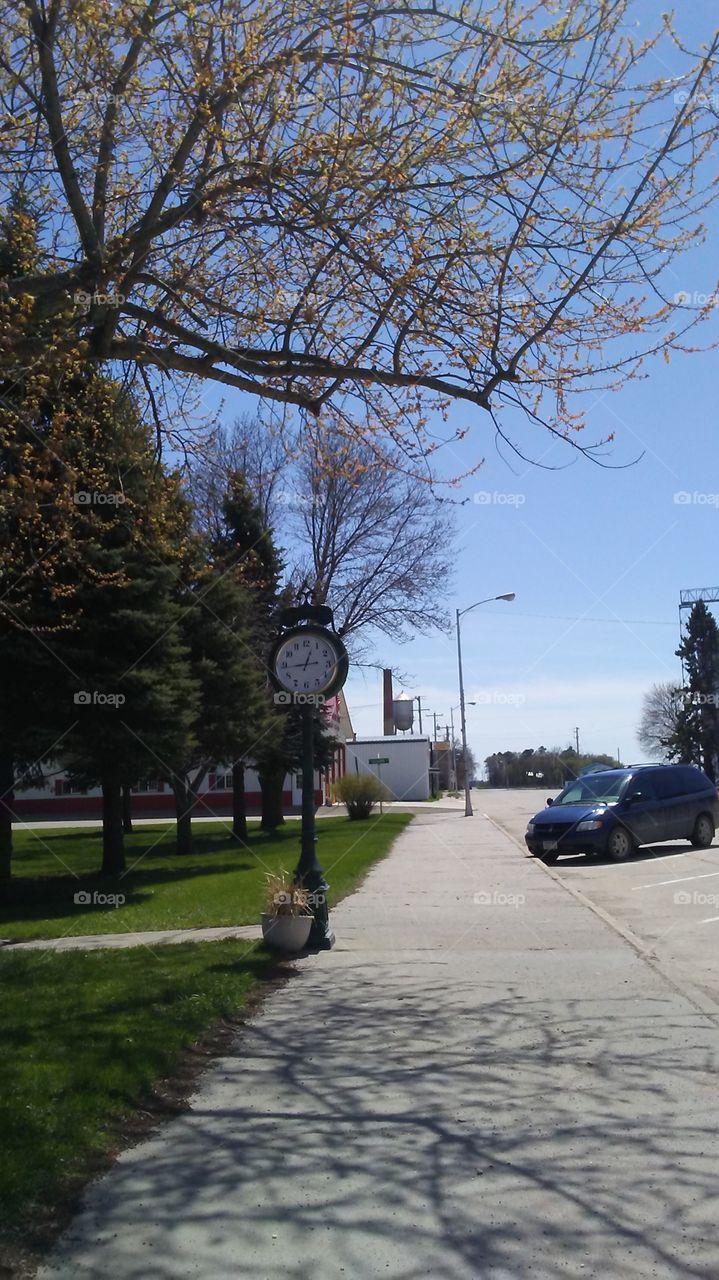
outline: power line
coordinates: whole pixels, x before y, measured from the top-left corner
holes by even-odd
[[[644,625],[676,627],[676,622],[668,620],[631,619],[613,618],[601,618],[585,615],[580,616],[562,615],[552,615],[521,613],[517,612],[515,616],[537,619],[542,619],[558,621],[604,623],[619,625]]]

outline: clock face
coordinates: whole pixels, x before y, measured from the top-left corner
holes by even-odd
[[[291,692],[322,694],[336,684],[339,666],[342,660],[343,650],[328,633],[307,628],[302,628],[290,634],[280,642],[275,652],[273,665],[276,678],[282,688]]]

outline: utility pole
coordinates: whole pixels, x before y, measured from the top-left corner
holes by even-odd
[[[510,602],[515,599],[515,593],[511,592],[478,601],[463,610],[456,609],[457,651],[462,743],[465,801],[465,816],[473,816],[473,809],[471,799],[469,772],[467,765],[468,750],[467,743],[465,704],[462,662],[460,623],[463,616],[479,606],[494,600],[502,600]]]
[[[577,758],[579,755],[579,727],[575,727],[574,731],[576,744],[576,750]]]

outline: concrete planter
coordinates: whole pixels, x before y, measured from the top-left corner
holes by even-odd
[[[261,917],[263,939],[272,948],[285,951],[301,951],[306,946],[314,918],[310,915],[285,916],[263,913]]]

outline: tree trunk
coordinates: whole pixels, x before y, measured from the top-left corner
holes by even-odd
[[[248,837],[245,791],[245,770],[243,762],[235,762],[232,767],[232,785],[233,789],[232,810],[232,839],[236,842],[246,842]]]
[[[131,788],[128,786],[123,786],[122,791],[122,818],[123,832],[126,834],[131,834],[133,829],[132,824],[132,803]]]
[[[126,871],[123,830],[122,789],[119,774],[116,769],[108,769],[102,775],[102,808],[103,812],[102,825],[103,850],[102,875],[116,876]]]
[[[283,807],[283,788],[285,773],[285,769],[282,767],[259,776],[261,791],[261,830],[273,830],[277,827],[284,824]]]
[[[3,750],[0,754],[0,884],[6,883],[10,880],[12,872],[12,829],[14,798],[14,762],[12,754]]]
[[[191,855],[193,850],[192,819],[193,796],[188,785],[186,778],[175,778],[172,783],[176,810],[176,851],[178,855]]]

